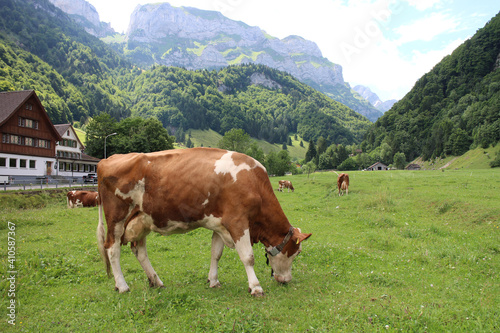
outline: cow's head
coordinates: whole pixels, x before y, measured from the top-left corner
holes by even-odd
[[[273,275],[276,281],[282,283],[288,283],[292,278],[291,269],[293,260],[301,251],[301,242],[305,240],[311,236],[311,234],[303,234],[299,228],[290,228],[289,234],[285,238],[282,243],[274,247],[269,246],[266,250],[273,273]]]

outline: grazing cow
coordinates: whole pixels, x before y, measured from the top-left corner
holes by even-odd
[[[67,194],[67,204],[68,208],[85,207],[93,207],[97,205],[98,192],[90,191],[69,191]]]
[[[292,181],[284,180],[280,180],[279,183],[279,191],[283,192],[283,188],[287,188],[288,190],[289,193],[291,189],[292,192],[294,192],[294,188],[291,182]]]
[[[274,193],[265,168],[256,160],[240,153],[210,148],[194,148],[181,150],[172,150],[145,154],[133,153],[122,155],[114,155],[98,164],[99,220],[97,231],[98,246],[109,276],[111,268],[115,281],[115,288],[121,293],[129,290],[120,266],[120,246],[131,243],[131,249],[145,271],[151,287],[163,287],[163,283],[149,261],[146,248],[146,236],[152,231],[165,235],[184,233],[202,227],[212,230],[211,261],[208,279],[211,287],[219,287],[218,274],[218,262],[225,246],[236,249],[248,276],[249,293],[259,296],[264,294],[254,271],[253,244],[260,242],[264,244],[276,282],[286,283],[291,280],[291,267],[293,259],[301,252],[301,242],[311,236],[291,226]],[[103,223],[103,210],[107,225],[107,232]]]
[[[340,173],[342,174],[338,175],[337,183],[339,194],[339,196],[343,195],[345,191],[346,195],[348,195],[349,178],[348,174],[344,173]]]

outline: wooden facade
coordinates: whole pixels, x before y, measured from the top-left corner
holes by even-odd
[[[0,175],[19,176],[48,176],[53,174],[56,159],[56,143],[62,139],[56,130],[34,90],[26,91],[0,92]]]
[[[61,137],[54,127],[40,101],[33,90],[29,91],[7,92],[0,93],[0,131],[2,139],[0,146],[0,152],[3,153],[55,158],[56,154],[56,142],[60,141]]]

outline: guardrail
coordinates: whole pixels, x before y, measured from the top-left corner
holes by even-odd
[[[44,179],[26,180],[16,180],[9,183],[4,182],[0,183],[0,189],[4,191],[15,190],[21,190],[44,189],[50,188],[69,187],[93,187],[97,186],[97,183],[87,183],[82,180],[84,179],[74,179],[73,181],[66,179],[52,179],[42,178]]]

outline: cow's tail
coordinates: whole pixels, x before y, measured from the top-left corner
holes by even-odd
[[[108,277],[112,276],[111,275],[110,265],[110,261],[106,250],[104,246],[105,240],[105,236],[106,234],[104,226],[103,209],[101,200],[98,197],[99,224],[98,222],[97,231],[97,238],[98,248],[101,256],[105,264]]]

